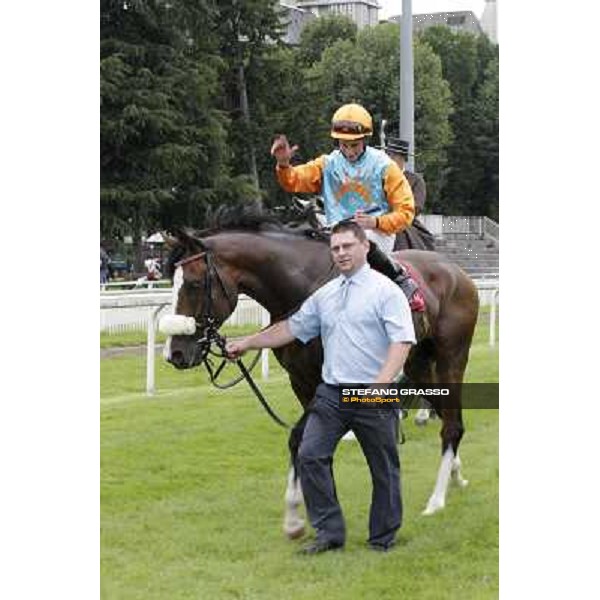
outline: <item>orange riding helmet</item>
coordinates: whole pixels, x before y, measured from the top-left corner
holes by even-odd
[[[352,103],[344,105],[335,112],[332,119],[331,137],[335,139],[346,140],[358,140],[372,135],[373,131],[372,117],[366,109],[360,105]]]

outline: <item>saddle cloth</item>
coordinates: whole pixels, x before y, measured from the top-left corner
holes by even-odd
[[[425,312],[426,308],[425,298],[422,291],[424,283],[421,277],[411,265],[402,261],[393,258],[394,262],[403,270],[405,271],[412,280],[417,289],[414,291],[409,300],[409,306],[413,312]]]

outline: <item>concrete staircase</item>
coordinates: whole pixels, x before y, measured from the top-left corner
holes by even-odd
[[[445,234],[435,238],[436,251],[448,257],[451,261],[456,263],[468,273],[473,279],[499,279],[499,247],[493,240],[467,234]]]

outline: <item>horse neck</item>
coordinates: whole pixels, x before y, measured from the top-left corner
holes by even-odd
[[[264,306],[274,319],[280,318],[299,307],[302,302],[332,274],[332,265],[327,244],[290,234],[278,233],[260,233],[232,232],[227,235],[215,236],[213,245],[216,257],[227,265],[230,274],[236,285],[238,293],[243,293],[251,297]]]

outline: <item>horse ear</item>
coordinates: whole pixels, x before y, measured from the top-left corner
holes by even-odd
[[[193,229],[189,228],[185,228],[185,233],[186,239],[190,249],[193,250],[200,248],[200,250],[208,250],[202,239],[198,237],[196,233]]]
[[[177,237],[171,236],[168,232],[164,231],[163,230],[162,234],[166,248],[170,250],[174,248],[178,243]]]
[[[187,250],[191,252],[197,251],[198,247],[203,250],[207,249],[201,239],[197,238],[194,231],[189,228],[174,227],[170,230],[174,237],[175,238],[170,238],[176,244],[182,245]]]

